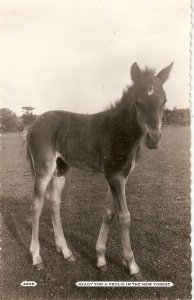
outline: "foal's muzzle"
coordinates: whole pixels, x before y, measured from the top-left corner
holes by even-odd
[[[159,142],[161,138],[161,132],[159,131],[150,131],[146,133],[145,140],[147,147],[151,149],[155,149],[159,147]]]

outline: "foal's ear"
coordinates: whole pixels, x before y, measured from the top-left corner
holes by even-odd
[[[135,62],[131,67],[131,77],[133,81],[134,82],[141,78],[141,71],[137,63]]]
[[[156,76],[157,77],[162,81],[162,85],[168,78],[173,65],[173,61],[169,66],[160,71]]]

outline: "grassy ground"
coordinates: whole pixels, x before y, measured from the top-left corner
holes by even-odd
[[[79,288],[75,286],[75,282],[84,280],[129,281],[133,279],[122,266],[121,261],[120,233],[116,219],[114,221],[108,242],[107,255],[108,271],[102,275],[96,267],[95,245],[101,223],[103,204],[107,188],[107,184],[102,175],[73,170],[69,176],[66,188],[63,194],[61,209],[63,227],[70,247],[78,260],[74,263],[64,261],[62,255],[55,251],[54,238],[48,203],[45,204],[41,220],[40,240],[41,246],[41,254],[45,264],[45,269],[37,273],[32,267],[31,257],[29,253],[31,230],[30,201],[32,189],[32,180],[22,144],[21,135],[17,133],[1,135],[2,149],[0,153],[1,179],[1,257],[1,299],[13,300],[22,299],[123,299],[191,299],[190,230],[190,165],[189,161],[190,133],[188,127],[165,127],[160,149],[156,150],[143,149],[142,156],[128,182],[126,189],[129,209],[132,217],[131,230],[131,238],[136,260],[141,267],[143,274],[147,280],[160,281],[172,281],[174,286],[169,288]],[[35,287],[23,287],[19,284],[25,280],[34,280],[39,284]]]

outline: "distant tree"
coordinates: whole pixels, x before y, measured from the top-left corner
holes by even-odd
[[[29,106],[26,106],[22,107],[22,110],[24,110],[24,113],[28,114],[32,113],[32,112],[35,108]]]
[[[0,125],[0,130],[2,133],[6,132],[10,132],[17,131],[18,129],[18,122],[16,114],[7,108],[1,108],[0,111],[0,121],[1,127]]]
[[[23,112],[22,117],[23,123],[23,127],[24,127],[32,123],[36,118],[36,117],[33,113],[34,108],[29,106],[24,106],[26,107],[22,107]]]

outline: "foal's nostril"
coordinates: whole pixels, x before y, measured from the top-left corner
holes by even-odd
[[[146,135],[148,140],[158,139],[159,141],[161,138],[161,132],[159,133],[153,133],[147,132],[147,134]]]
[[[158,148],[160,137],[161,139],[161,132],[157,130],[151,130],[151,131],[146,133],[146,145],[149,147],[147,148],[154,149]]]

